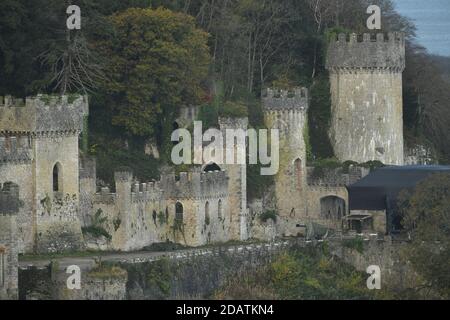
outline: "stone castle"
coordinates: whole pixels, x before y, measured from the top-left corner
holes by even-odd
[[[305,136],[310,98],[307,88],[298,88],[291,90],[267,89],[261,98],[266,126],[280,131],[280,167],[273,187],[263,199],[247,200],[246,165],[222,165],[208,164],[179,174],[164,172],[158,181],[137,182],[132,173],[124,170],[115,172],[115,185],[110,188],[97,186],[95,159],[80,157],[78,146],[84,120],[88,115],[88,99],[83,96],[50,97],[41,95],[22,101],[5,96],[0,103],[0,247],[0,274],[15,280],[18,274],[10,269],[17,261],[17,253],[55,252],[90,249],[126,251],[139,250],[156,243],[171,242],[192,246],[254,238],[266,240],[284,236],[306,235],[316,226],[341,231],[348,227],[345,218],[349,215],[347,186],[367,174],[367,169],[355,165],[346,170],[341,168],[329,170],[318,176],[313,168],[307,166]],[[405,66],[405,41],[402,34],[392,32],[387,38],[382,34],[373,37],[365,33],[361,38],[353,34],[348,37],[342,34],[330,42],[326,66],[330,74],[332,109],[330,136],[336,156],[342,161],[351,160],[360,163],[375,160],[388,164],[400,165],[404,163],[402,108],[402,72]],[[247,118],[219,118],[219,126],[224,135],[228,128],[247,129]],[[12,296],[17,289],[2,276],[0,280],[0,298]],[[179,124],[187,128],[195,118],[196,111],[190,108],[181,112]],[[386,233],[385,217],[374,217],[373,232]],[[269,210],[277,213],[276,219],[265,221],[257,218]],[[100,226],[109,236],[81,230],[94,230]],[[224,148],[238,148],[235,144]]]

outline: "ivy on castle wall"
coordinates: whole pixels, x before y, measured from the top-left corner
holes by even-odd
[[[317,78],[315,83],[312,86],[310,90],[311,99],[310,106],[308,113],[308,123],[311,149],[310,160],[332,158],[334,155],[333,149],[328,135],[331,119],[331,100],[329,79],[327,74],[324,74]]]

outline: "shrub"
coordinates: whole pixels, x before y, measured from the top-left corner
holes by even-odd
[[[82,230],[83,234],[89,234],[94,237],[97,238],[103,236],[107,239],[111,241],[112,237],[103,227],[97,226],[89,226],[87,227],[82,227]]]
[[[225,102],[223,106],[219,109],[219,115],[222,117],[239,118],[248,116],[248,111],[246,107],[242,104],[243,103],[227,101],[229,102]]]
[[[360,237],[355,237],[357,238],[349,239],[345,239],[343,242],[343,246],[347,248],[355,250],[360,253],[362,254],[364,251],[364,242],[362,238]]]
[[[327,170],[331,170],[336,169],[342,167],[342,163],[338,160],[334,158],[326,158],[328,159],[323,159],[314,161],[312,164],[314,168],[312,173],[312,177],[315,178],[322,178],[324,177]]]
[[[88,277],[92,278],[103,279],[119,279],[126,278],[127,276],[127,271],[117,266],[112,266],[101,263],[97,267],[88,272]]]
[[[277,220],[278,213],[277,212],[273,210],[269,210],[262,213],[259,217],[259,219],[263,222],[267,222],[267,220],[272,219],[275,223]]]

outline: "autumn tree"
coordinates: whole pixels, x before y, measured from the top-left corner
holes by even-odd
[[[448,269],[450,265],[450,173],[438,173],[419,183],[412,194],[405,192],[401,194],[399,204],[402,214],[402,224],[412,241],[406,250],[407,256],[416,272],[423,278],[424,282],[423,286],[417,289],[439,292],[443,297],[450,298],[450,274]]]
[[[112,112],[112,124],[123,127],[132,135],[146,136],[154,134],[159,122],[169,123],[179,107],[185,105],[198,103],[203,94],[202,82],[207,76],[209,61],[209,50],[207,44],[207,34],[196,28],[193,18],[182,13],[176,13],[164,8],[152,9],[142,9],[132,8],[125,11],[112,15],[110,21],[113,27],[113,32],[104,40],[99,42],[99,52],[109,58],[107,75],[110,80],[102,84],[108,97],[108,106]]]

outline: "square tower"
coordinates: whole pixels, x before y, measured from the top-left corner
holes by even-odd
[[[10,181],[19,185],[23,193],[24,206],[20,210],[18,218],[18,230],[20,241],[21,252],[37,251],[42,252],[53,252],[79,249],[82,244],[82,238],[79,214],[79,160],[78,139],[83,127],[83,119],[88,113],[88,104],[87,97],[75,95],[71,96],[49,96],[39,95],[22,100],[6,97],[0,101],[0,150],[2,151],[0,167],[3,182]]]

